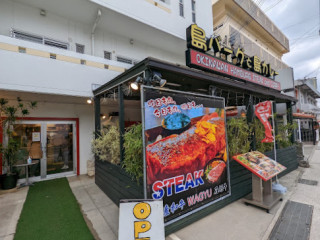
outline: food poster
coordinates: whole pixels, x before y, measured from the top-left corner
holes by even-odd
[[[163,200],[165,224],[168,224],[189,213],[230,195],[229,172],[226,141],[224,99],[207,96],[193,95],[188,93],[156,89],[145,86],[142,91],[144,114],[145,159],[146,163],[146,184],[147,198],[152,199]]]
[[[251,152],[250,152],[234,156],[233,158],[239,163],[248,169],[253,173],[265,181],[266,181],[274,177],[286,169],[287,168],[272,159],[257,151],[253,151]]]

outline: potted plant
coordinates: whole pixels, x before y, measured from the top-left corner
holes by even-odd
[[[19,142],[15,139],[13,135],[14,131],[14,125],[19,116],[22,118],[30,114],[29,108],[30,109],[36,108],[37,102],[31,102],[27,104],[23,103],[21,99],[17,97],[17,103],[13,105],[8,105],[8,99],[0,98],[0,122],[2,129],[6,129],[3,134],[7,140],[5,144],[0,144],[0,152],[2,156],[5,174],[1,178],[1,185],[2,189],[10,189],[16,187],[18,177],[17,173],[13,171],[13,167],[17,160],[19,156],[20,148]]]

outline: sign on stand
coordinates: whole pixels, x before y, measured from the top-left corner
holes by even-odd
[[[120,203],[119,226],[119,240],[165,240],[164,228],[163,205],[162,200],[121,200]]]

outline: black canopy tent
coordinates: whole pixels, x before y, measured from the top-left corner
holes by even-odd
[[[117,97],[119,110],[119,127],[121,137],[125,130],[125,120],[124,101],[136,100],[140,100],[140,91],[132,91],[128,94],[124,94],[123,87],[129,88],[130,83],[134,82],[139,76],[143,76],[147,80],[151,79],[154,73],[160,74],[162,78],[168,80],[164,88],[182,91],[218,96],[226,99],[226,106],[246,105],[247,109],[247,118],[250,123],[253,119],[254,105],[261,101],[270,100],[276,103],[286,103],[288,123],[292,123],[292,105],[297,101],[295,98],[283,94],[279,91],[253,83],[242,80],[191,68],[170,63],[149,57],[145,59],[126,71],[94,91],[95,119],[95,125],[96,137],[98,136],[101,125],[100,111],[101,107],[101,99],[110,93],[117,93]],[[251,175],[242,167],[237,164],[231,164],[230,168],[232,196],[225,200],[217,203],[209,207],[187,217],[166,227],[167,234],[183,227],[224,206],[248,194],[251,190]],[[96,161],[96,184],[118,205],[120,198],[143,198],[143,191],[142,186],[138,186],[131,181],[130,185],[133,189],[123,189],[123,186],[129,183],[124,180],[118,181],[111,186],[106,182],[119,178],[124,178],[124,174],[122,169],[107,163],[107,167],[100,162],[102,161]],[[296,150],[289,149],[282,154],[288,158],[288,151],[293,156]],[[120,136],[120,149],[123,149],[123,140]],[[294,163],[289,170],[290,171],[296,168],[297,164]],[[123,151],[122,150],[120,156],[120,162],[123,158]],[[274,104],[274,112],[276,112],[276,104]],[[280,151],[278,158],[282,156]],[[255,148],[253,142],[253,149]]]

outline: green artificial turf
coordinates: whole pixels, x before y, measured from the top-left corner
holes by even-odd
[[[30,187],[17,227],[16,233],[14,239],[17,240],[69,240],[89,240],[94,239],[84,220],[78,204],[70,188],[66,178],[52,180],[35,183],[35,185]]]

